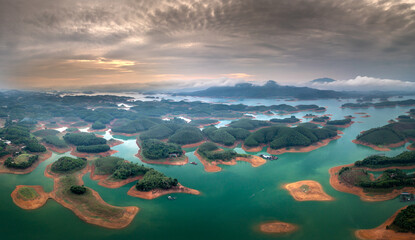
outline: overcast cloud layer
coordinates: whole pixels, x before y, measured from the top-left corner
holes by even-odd
[[[75,88],[87,86],[106,85],[132,86],[145,89],[169,89],[181,87],[201,87],[220,84],[227,85],[243,81],[261,82],[271,79],[283,84],[295,84],[321,77],[330,77],[348,82],[346,86],[354,86],[366,76],[373,79],[369,84],[376,86],[381,79],[395,79],[403,81],[394,85],[414,81],[415,71],[415,1],[383,0],[244,0],[202,1],[178,0],[174,1],[148,0],[144,1],[122,0],[113,1],[57,0],[0,0],[0,88],[28,88],[32,87]]]

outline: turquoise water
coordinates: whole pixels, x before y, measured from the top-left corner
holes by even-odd
[[[351,163],[372,154],[381,153],[351,142],[360,131],[386,124],[388,120],[404,113],[410,108],[401,107],[380,109],[373,108],[361,110],[338,108],[343,102],[332,100],[321,100],[312,102],[288,102],[292,105],[313,103],[328,107],[327,113],[333,114],[333,119],[340,119],[347,115],[362,111],[371,114],[371,118],[358,117],[353,120],[364,122],[355,124],[344,130],[343,138],[332,142],[327,146],[308,153],[287,153],[279,156],[279,160],[269,162],[257,168],[253,168],[249,163],[241,162],[234,166],[223,166],[223,171],[216,173],[206,173],[201,165],[170,166],[150,165],[167,175],[178,178],[183,185],[200,190],[202,195],[175,194],[177,201],[170,201],[163,197],[153,200],[145,200],[131,197],[126,194],[132,183],[117,189],[108,189],[100,186],[89,178],[89,173],[84,178],[85,184],[98,192],[106,202],[119,206],[137,206],[141,209],[130,226],[121,230],[111,230],[84,223],[69,210],[51,200],[39,210],[25,211],[14,205],[10,196],[15,186],[20,184],[44,186],[46,191],[51,191],[53,186],[52,180],[43,176],[44,167],[62,156],[56,153],[31,173],[26,175],[0,174],[0,228],[2,235],[1,239],[168,239],[319,239],[354,239],[353,231],[362,228],[372,228],[379,225],[405,204],[396,199],[390,201],[371,203],[361,201],[357,196],[336,191],[330,186],[328,169],[334,166]],[[331,202],[296,202],[280,185],[300,180],[315,180],[321,183],[326,192],[336,199]],[[299,231],[288,235],[268,235],[259,232],[257,228],[260,222],[278,220],[294,223],[300,226]],[[125,142],[112,148],[119,151],[115,155],[131,161],[141,163],[135,155],[138,150],[134,137],[112,136]],[[392,156],[404,151],[405,147],[400,147],[384,154]],[[193,154],[194,149],[188,149],[189,160],[199,162]],[[270,100],[261,100],[261,104],[278,104],[283,103]],[[258,104],[259,100],[241,100],[246,104]],[[309,112],[293,114],[300,118]],[[106,132],[106,139],[110,137]],[[243,152],[242,148],[236,151]]]

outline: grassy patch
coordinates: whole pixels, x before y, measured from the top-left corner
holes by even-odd
[[[18,192],[17,197],[26,201],[35,199],[40,196],[39,195],[36,191],[36,190],[30,187],[23,187],[18,190]]]
[[[28,162],[28,161],[31,156],[34,156],[30,154],[21,154],[15,158],[14,161],[14,162],[18,164]]]

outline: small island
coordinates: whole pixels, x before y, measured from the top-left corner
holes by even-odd
[[[299,228],[298,226],[293,224],[279,221],[274,221],[272,222],[264,223],[260,225],[260,231],[264,233],[273,234],[284,234],[291,233],[298,230]]]
[[[47,201],[51,197],[49,193],[45,193],[42,186],[32,186],[18,185],[15,190],[11,193],[11,196],[15,204],[21,208],[27,210],[31,210],[39,208],[43,206]]]
[[[415,168],[415,152],[404,152],[394,157],[389,157],[377,155],[370,156],[353,164],[345,165],[332,168],[329,170],[330,176],[330,183],[336,190],[357,195],[364,201],[383,201],[395,198],[403,192],[415,193],[415,187],[414,182],[415,178],[415,174],[405,172],[400,169],[411,169]],[[374,175],[369,171],[377,172],[381,172],[379,177],[375,179]]]
[[[288,190],[291,196],[297,201],[331,201],[335,199],[326,193],[325,193],[320,183],[310,180],[303,180],[305,181],[301,181],[287,184],[283,185],[284,189]]]
[[[331,126],[320,128],[313,124],[309,124],[305,125],[302,125],[292,128],[287,127],[275,126],[264,128],[254,132],[248,137],[246,139],[242,147],[245,151],[252,152],[262,151],[263,147],[268,146],[267,151],[268,153],[276,155],[288,152],[308,152],[319,148],[326,145],[330,142],[339,138],[336,127]]]
[[[154,199],[167,194],[176,193],[184,193],[198,195],[201,193],[199,191],[185,187],[178,183],[178,180],[165,176],[164,174],[153,169],[148,169],[148,167],[146,172],[140,180],[138,180],[137,184],[130,189],[127,194],[131,196],[146,199]]]
[[[216,172],[221,171],[221,168],[217,165],[221,164],[226,165],[235,165],[237,161],[243,161],[248,162],[254,167],[258,167],[266,163],[266,160],[258,156],[247,154],[239,154],[232,150],[224,150],[220,148],[214,143],[210,142],[206,142],[199,146],[197,150],[194,154],[204,166],[206,172]]]
[[[410,240],[415,239],[415,221],[414,223],[415,215],[415,205],[412,205],[399,209],[393,216],[388,219],[381,225],[373,229],[364,229],[355,231],[355,236],[360,239],[388,240],[392,240],[396,239],[403,240]]]
[[[392,148],[403,146],[407,142],[415,140],[415,120],[410,118],[411,119],[401,119],[397,122],[392,122],[387,125],[380,127],[371,129],[360,133],[353,142],[362,145],[367,146],[379,151],[388,151]]]

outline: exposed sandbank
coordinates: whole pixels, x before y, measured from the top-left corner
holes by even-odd
[[[284,189],[288,190],[291,196],[297,201],[332,201],[335,199],[326,193],[325,193],[320,183],[310,180],[303,180],[305,181],[300,181],[283,185]]]
[[[291,233],[298,230],[299,228],[298,226],[290,223],[283,222],[277,221],[273,221],[275,222],[270,222],[261,224],[260,227],[260,231],[264,233],[277,233],[275,234],[281,233],[279,234],[286,233]]]

